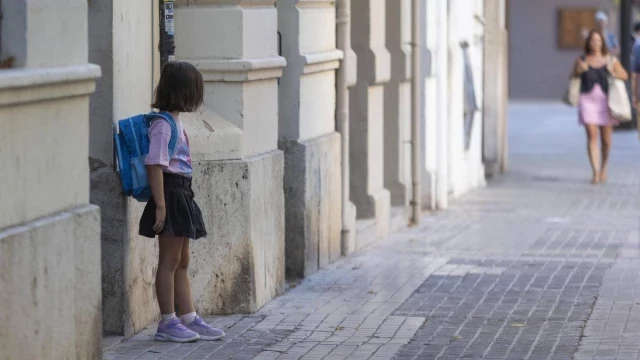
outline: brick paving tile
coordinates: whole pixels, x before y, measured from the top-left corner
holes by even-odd
[[[106,351],[103,359],[279,359],[576,359],[639,359],[640,355],[640,236],[638,229],[640,212],[640,161],[636,160],[636,134],[616,132],[608,183],[597,187],[589,185],[583,130],[575,124],[575,113],[557,105],[514,105],[511,110],[511,154],[509,174],[491,181],[487,188],[474,191],[453,202],[448,210],[425,215],[420,227],[403,229],[375,248],[366,249],[327,267],[263,307],[257,314],[208,318],[214,325],[224,328],[229,335],[221,341],[177,345],[152,341],[154,326]]]

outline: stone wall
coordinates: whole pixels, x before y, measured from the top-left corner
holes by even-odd
[[[87,63],[87,2],[80,0],[68,0],[63,7],[48,1],[2,1],[2,58],[15,58],[15,69],[0,70],[0,164],[3,170],[0,174],[0,286],[0,319],[3,325],[0,329],[0,359],[101,359],[100,238],[99,208],[89,204],[88,140],[89,130],[89,95],[95,90],[95,81],[100,75],[100,68]]]

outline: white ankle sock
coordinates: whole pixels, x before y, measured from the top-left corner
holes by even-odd
[[[170,321],[174,318],[176,317],[175,311],[174,313],[169,314],[165,314],[161,315],[162,319],[162,323],[163,325]]]
[[[189,324],[194,321],[197,315],[196,312],[190,312],[192,313],[184,314],[181,318],[185,324]]]

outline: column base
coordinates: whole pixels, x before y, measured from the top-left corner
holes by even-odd
[[[367,219],[359,219],[356,226],[357,228],[357,233],[356,248],[361,249],[366,247],[373,243],[378,242],[383,238],[387,237],[391,230],[391,216],[390,195],[389,191],[385,189],[381,189],[373,195],[368,196],[369,204],[374,210],[374,217]]]
[[[75,359],[102,359],[100,273],[100,210],[94,205],[85,205],[0,231],[0,290],[0,307],[2,311],[3,326],[0,330],[0,347],[4,359],[46,359],[55,354],[56,358]]]
[[[424,170],[422,173],[422,210],[436,210],[436,178],[434,172]]]
[[[278,147],[285,152],[285,174],[284,178],[286,223],[286,274],[289,280],[308,276],[338,259],[342,252],[341,238],[342,218],[341,193],[340,136],[337,132],[307,141],[281,140]]]
[[[283,293],[285,282],[285,229],[283,184],[284,166],[283,152],[274,151],[242,160],[228,161],[202,161],[194,164],[194,191],[199,205],[202,210],[209,236],[192,243],[192,255],[190,273],[194,302],[197,310],[204,314],[230,314],[255,312],[268,301]]]
[[[343,224],[341,240],[342,248],[342,255],[346,256],[356,251],[357,250],[356,229],[356,221],[357,211],[356,207],[353,203],[349,202],[346,208],[348,213],[343,217],[347,220]]]

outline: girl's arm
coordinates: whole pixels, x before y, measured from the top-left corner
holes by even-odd
[[[166,210],[164,192],[163,176],[162,165],[148,165],[147,170],[149,182],[156,208],[155,221],[153,229],[156,233],[160,233],[162,231],[166,217]]]
[[[169,124],[163,120],[156,120],[151,123],[149,130],[149,137],[150,141],[149,148],[149,152],[145,160],[149,182],[153,198],[156,205],[155,221],[153,229],[156,233],[162,232],[166,218],[166,207],[164,195],[163,170],[169,165],[170,157],[168,150],[168,145],[171,134],[171,129]]]

